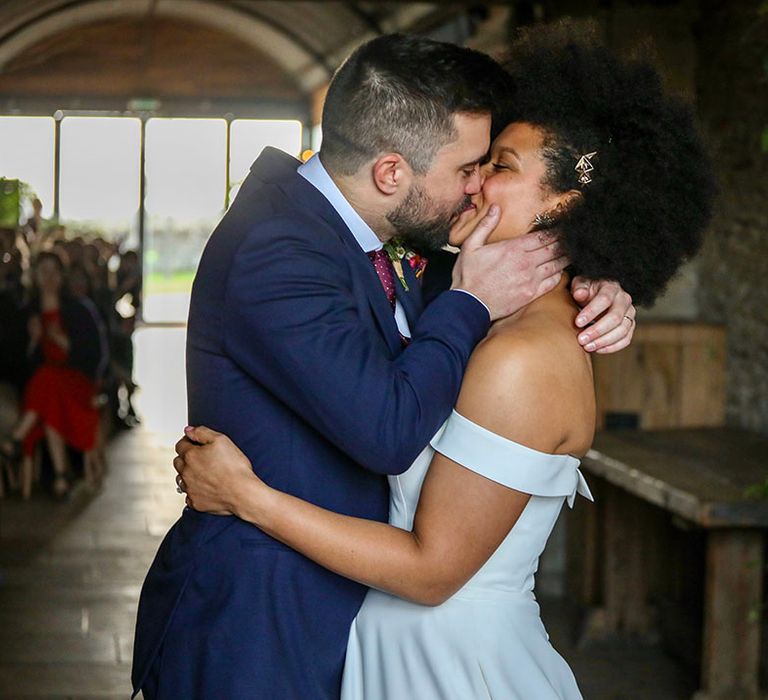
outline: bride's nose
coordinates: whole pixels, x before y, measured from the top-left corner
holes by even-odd
[[[480,181],[480,187],[482,188],[486,180],[490,175],[492,171],[493,167],[489,159],[488,162],[481,164],[479,169]]]

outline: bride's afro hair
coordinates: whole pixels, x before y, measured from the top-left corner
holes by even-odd
[[[691,110],[683,101],[665,91],[659,73],[648,59],[621,59],[596,40],[593,27],[566,21],[551,25],[533,27],[520,32],[505,62],[512,84],[505,122],[527,122],[544,130],[544,154],[549,166],[545,186],[558,193],[576,189],[584,195],[562,216],[557,226],[562,233],[562,242],[573,263],[573,272],[594,279],[616,279],[638,305],[651,305],[681,265],[700,248],[710,216],[715,189],[710,162],[694,125]],[[580,184],[575,166],[580,156],[594,152],[592,182]]]

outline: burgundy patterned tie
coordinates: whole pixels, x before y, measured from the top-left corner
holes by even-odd
[[[394,271],[391,260],[387,252],[383,249],[377,250],[366,253],[373,263],[376,272],[383,287],[392,308],[394,311],[396,304],[396,297]]]

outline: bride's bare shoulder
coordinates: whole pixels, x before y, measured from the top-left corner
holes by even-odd
[[[574,330],[546,324],[519,324],[492,334],[478,346],[469,363],[457,405],[458,412],[493,432],[541,451],[577,454],[588,449],[594,429],[594,392],[590,361],[576,341]]]

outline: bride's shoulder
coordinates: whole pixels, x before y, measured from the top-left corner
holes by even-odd
[[[471,358],[467,375],[477,375],[476,379],[480,380],[486,375],[493,375],[496,379],[507,378],[511,380],[560,378],[563,372],[567,372],[566,367],[579,356],[583,357],[583,351],[579,348],[575,338],[575,332],[565,331],[555,323],[541,324],[528,324],[520,323],[493,331],[478,345]]]
[[[578,445],[590,439],[593,423],[589,416],[594,413],[594,394],[590,363],[574,338],[569,337],[570,328],[563,332],[539,326],[521,326],[494,333],[481,343],[473,354],[467,369],[456,410],[466,417],[500,435],[542,451],[554,452],[564,445]]]

